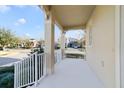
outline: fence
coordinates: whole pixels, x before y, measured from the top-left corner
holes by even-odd
[[[57,50],[56,52],[55,50],[55,63],[61,62],[62,57],[61,54],[61,50]]]
[[[46,73],[45,72],[45,66],[46,68],[45,64],[46,66],[45,61],[45,54],[39,54],[35,53],[33,54],[32,54],[28,57],[23,59],[23,60],[20,61],[15,63],[14,68],[15,66],[14,71],[14,87],[25,87],[29,85],[33,84],[35,83],[36,85],[38,81],[44,77]]]

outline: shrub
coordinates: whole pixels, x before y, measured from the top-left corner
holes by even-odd
[[[12,67],[1,67],[0,70],[0,88],[13,88],[14,86],[14,66],[10,66]]]
[[[7,72],[0,75],[0,88],[13,88],[14,86],[14,74],[9,72]]]

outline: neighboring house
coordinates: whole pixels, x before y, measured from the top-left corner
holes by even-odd
[[[36,47],[38,43],[38,41],[34,39],[30,39],[29,41],[31,42],[31,47]]]

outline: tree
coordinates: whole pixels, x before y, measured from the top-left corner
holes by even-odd
[[[19,44],[21,44],[21,39],[19,37],[13,36],[12,40],[10,44],[10,47],[13,48],[18,48]]]
[[[23,39],[22,41],[24,45],[25,48],[27,49],[31,48],[31,44],[30,39]]]
[[[0,28],[0,44],[3,48],[4,47],[11,43],[13,39],[14,35],[11,31],[10,29]]]

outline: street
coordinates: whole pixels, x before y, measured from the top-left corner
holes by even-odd
[[[0,66],[11,64],[20,60],[23,58],[29,56],[27,54],[31,51],[29,49],[21,50],[22,49],[18,50],[14,49],[15,50],[10,50],[11,53],[7,55],[1,56],[0,59]]]
[[[20,60],[23,58],[27,57],[28,55],[27,54],[32,50],[28,49],[12,49],[14,50],[10,50],[8,51],[12,53],[7,54],[9,55],[0,56],[0,66],[7,65],[11,64]],[[80,51],[77,49],[69,48],[64,52],[67,54],[79,54],[83,55],[85,52]],[[56,51],[58,51],[57,49]]]

